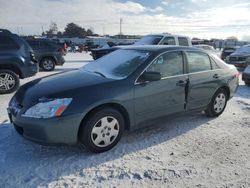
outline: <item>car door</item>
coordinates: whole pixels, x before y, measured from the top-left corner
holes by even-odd
[[[218,82],[220,82],[219,78],[219,74],[217,74],[217,70],[212,70],[212,66],[211,64],[210,57],[205,53],[198,51],[186,51],[185,53],[187,58],[189,83],[189,90],[187,100],[187,110],[202,108],[209,104],[210,101],[213,95],[218,87]]]
[[[183,57],[183,53],[180,51],[173,51],[164,53],[156,58],[148,67],[145,71],[152,71],[161,73],[161,80],[156,81],[148,82],[147,83],[138,81],[135,83],[134,96],[135,119],[137,124],[147,120],[152,119],[169,114],[180,112],[184,111],[185,91],[185,83],[187,79],[187,75],[184,75]]]

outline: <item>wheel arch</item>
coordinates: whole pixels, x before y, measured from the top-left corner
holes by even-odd
[[[84,121],[85,123],[87,119],[93,114],[97,111],[98,111],[104,108],[112,108],[120,112],[124,119],[125,123],[125,130],[130,130],[130,123],[131,123],[129,115],[125,107],[118,103],[112,102],[108,103],[105,103],[94,107],[86,113],[82,120],[78,129],[78,135],[79,137],[79,133],[82,126],[84,126]]]
[[[1,63],[0,68],[2,71],[4,69],[12,71],[16,74],[21,78],[23,78],[24,77],[20,69],[16,66],[12,64],[10,65],[2,65]]]
[[[230,96],[230,88],[227,86],[223,86],[219,88],[216,90],[216,92],[220,89],[222,89],[226,91],[227,96],[227,100],[229,100]]]

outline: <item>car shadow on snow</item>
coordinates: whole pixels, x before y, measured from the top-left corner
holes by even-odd
[[[209,121],[213,120],[213,118],[209,118],[200,113],[189,115],[184,115],[180,117],[163,119],[161,122],[146,128],[142,128],[136,131],[129,132],[125,132],[121,140],[116,147],[111,150],[104,153],[96,154],[91,153],[83,149],[77,147],[63,146],[42,146],[31,142],[20,137],[15,131],[13,127],[11,128],[7,125],[1,130],[0,137],[4,134],[6,138],[1,138],[1,146],[5,145],[6,159],[4,160],[3,167],[0,171],[2,182],[5,180],[4,177],[10,177],[7,175],[15,176],[15,173],[22,171],[22,176],[19,177],[24,184],[35,186],[41,186],[58,180],[63,176],[75,175],[83,177],[86,175],[84,170],[90,168],[97,168],[104,163],[113,161],[117,159],[125,157],[131,153],[138,152],[162,143],[167,143],[172,139],[182,135],[202,125],[205,126],[209,126]],[[35,181],[30,174],[35,174]],[[10,169],[12,165],[14,169]]]

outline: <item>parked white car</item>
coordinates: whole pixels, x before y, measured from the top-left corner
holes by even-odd
[[[194,47],[202,49],[214,54],[218,56],[219,58],[221,55],[221,51],[215,50],[215,48],[213,46],[202,44],[198,45],[194,45]]]

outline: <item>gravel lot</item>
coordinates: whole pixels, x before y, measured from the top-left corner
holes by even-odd
[[[100,154],[93,154],[75,147],[55,147],[41,146],[24,139],[20,137],[9,123],[6,112],[6,107],[12,95],[0,95],[0,187],[121,187],[195,187],[199,188],[224,187],[250,187],[250,93],[250,89],[241,82],[236,95],[229,103],[224,113],[218,118],[208,118],[201,113],[192,115],[186,115],[174,119],[163,121],[159,124],[145,129],[125,134],[119,144],[113,150]],[[87,54],[68,54],[66,57],[67,63],[62,67],[57,67],[56,71],[50,73],[40,72],[34,77],[36,78],[62,71],[83,66],[91,57]],[[35,78],[30,78],[21,82],[23,83],[31,80]]]

